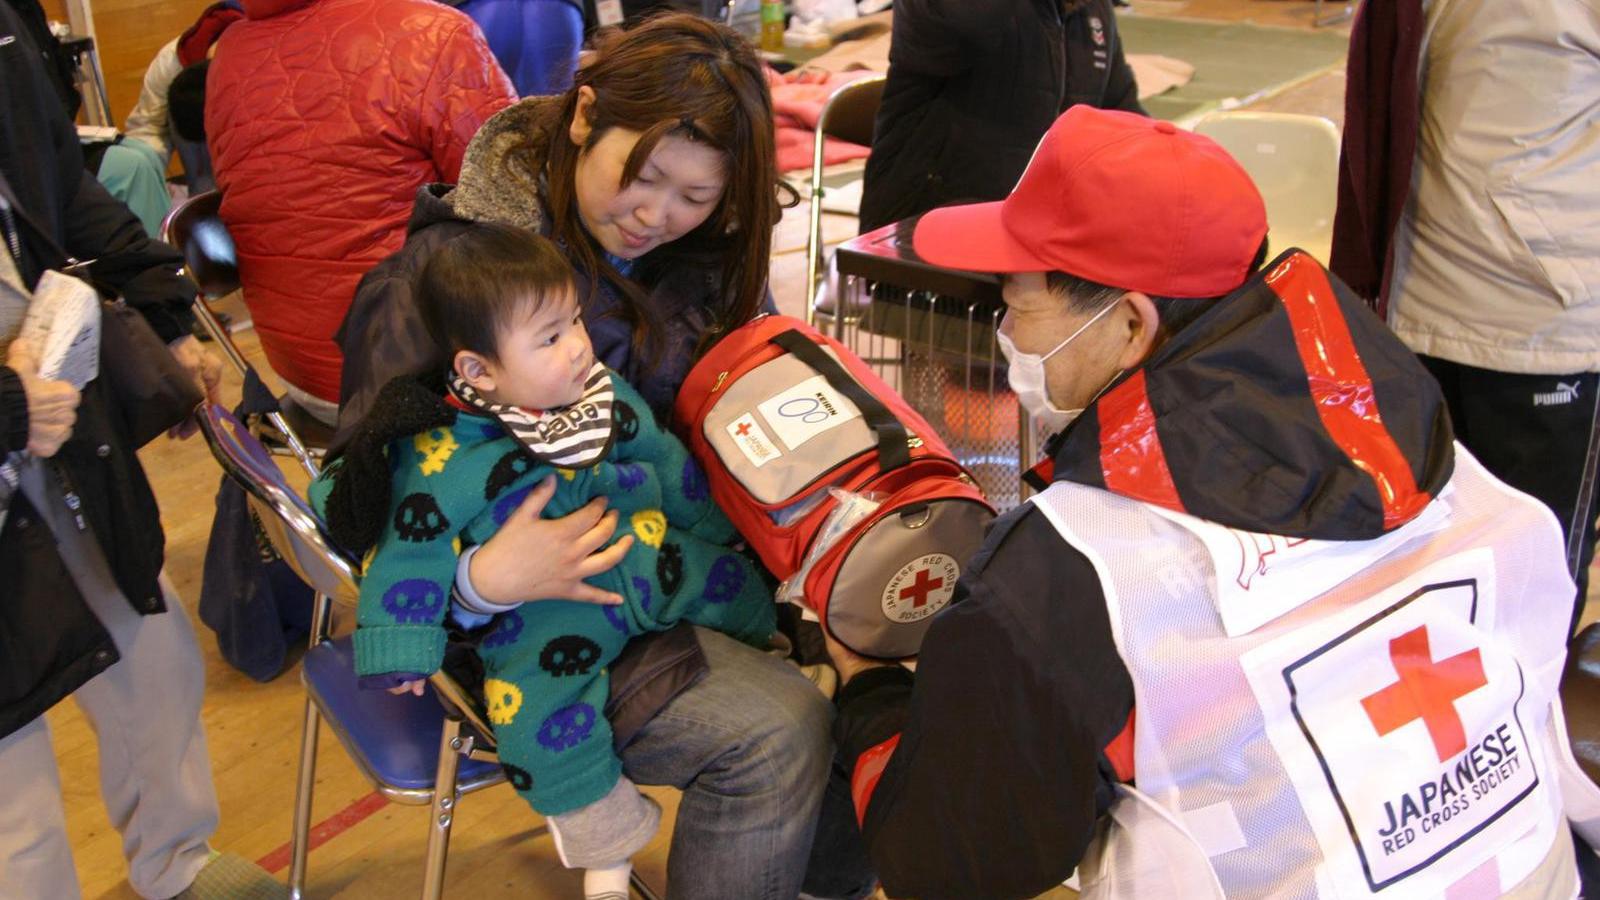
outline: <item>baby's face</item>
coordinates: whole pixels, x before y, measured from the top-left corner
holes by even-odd
[[[594,359],[591,343],[582,321],[575,291],[570,286],[559,296],[548,299],[536,312],[514,316],[509,325],[500,330],[497,350],[498,360],[484,363],[494,387],[483,392],[492,401],[532,410],[542,410],[568,406],[580,399]]]

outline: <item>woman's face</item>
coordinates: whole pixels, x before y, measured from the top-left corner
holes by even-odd
[[[579,216],[586,231],[610,254],[625,259],[634,259],[683,236],[705,222],[720,201],[727,179],[722,154],[713,148],[674,135],[661,138],[631,184],[621,185],[624,165],[640,136],[639,132],[613,127],[578,159],[574,177]],[[581,105],[570,131],[572,140],[581,147],[589,132]]]

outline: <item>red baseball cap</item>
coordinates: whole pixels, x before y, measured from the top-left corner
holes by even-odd
[[[1078,104],[1061,115],[1045,134],[1017,185],[1004,201],[940,208],[926,213],[915,227],[914,249],[926,261],[944,267],[994,273],[1059,271],[1099,283],[1165,297],[1211,297],[1226,294],[1243,283],[1267,231],[1266,214],[1260,194],[1241,166],[1214,141],[1162,121]]]

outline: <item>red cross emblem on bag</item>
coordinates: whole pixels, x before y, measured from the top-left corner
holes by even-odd
[[[927,604],[931,592],[940,589],[944,584],[944,578],[930,578],[931,569],[919,569],[916,574],[914,583],[900,591],[900,599],[912,599],[914,607],[919,609]]]
[[[890,621],[904,623],[919,621],[933,614],[951,601],[960,572],[959,564],[947,554],[934,553],[919,557],[901,567],[885,586],[881,598],[883,614]]]

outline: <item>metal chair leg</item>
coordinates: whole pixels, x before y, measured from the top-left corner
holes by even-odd
[[[315,766],[320,716],[314,702],[308,696],[305,702],[305,711],[294,812],[289,879],[289,895],[292,900],[301,900],[305,886]]]
[[[197,297],[191,306],[195,316],[212,340],[223,353],[241,376],[248,371],[249,365],[233,340],[228,330],[222,324],[204,297]]]
[[[644,900],[660,900],[660,896],[654,892],[636,871],[630,874],[630,887]]]
[[[440,900],[442,895],[449,838],[457,799],[456,780],[463,741],[460,736],[460,720],[446,716],[440,744],[434,787],[434,799],[430,811],[429,834],[422,895],[423,900]]]
[[[1353,17],[1355,10],[1356,0],[1346,0],[1342,10],[1326,17],[1323,14],[1324,0],[1316,0],[1313,16],[1313,27],[1325,27],[1341,23]]]
[[[309,694],[306,698],[291,840],[291,860],[289,876],[289,893],[291,900],[302,900],[306,876],[317,747],[320,725],[320,714]],[[309,643],[312,648],[327,638],[331,623],[331,597],[318,591],[313,598],[313,611]]]
[[[197,297],[192,306],[195,316],[242,377],[249,371],[250,365],[232,339],[230,334],[217,318],[203,297]],[[313,480],[319,475],[320,470],[298,435],[280,412],[268,413],[266,418],[288,446],[291,453]]]

